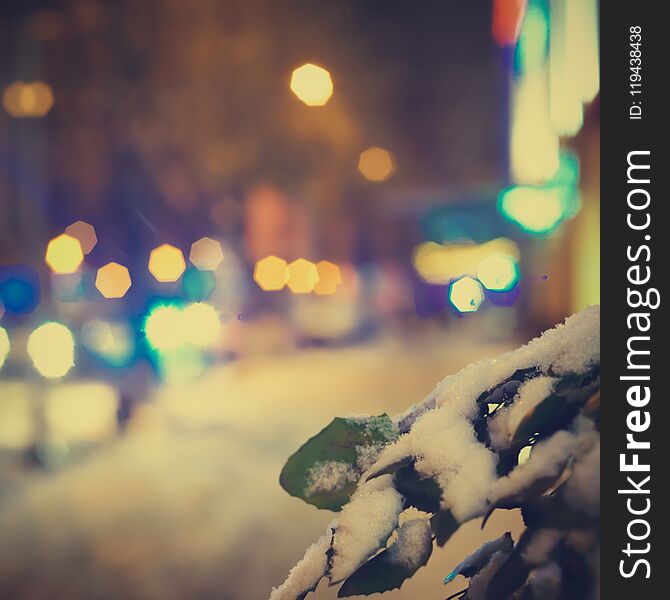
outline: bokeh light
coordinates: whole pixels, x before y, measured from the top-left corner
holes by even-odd
[[[25,265],[0,265],[0,302],[6,314],[12,315],[27,314],[33,312],[40,302],[41,288],[38,273],[33,269]]]
[[[13,117],[21,118],[26,117],[41,117],[47,114],[53,106],[54,100],[53,93],[50,86],[43,82],[37,81],[29,83],[21,81],[16,81],[5,88],[2,99],[3,106],[8,113]]]
[[[127,324],[111,322],[99,319],[94,319],[83,324],[81,331],[81,342],[88,351],[102,360],[107,364],[114,367],[122,366],[128,363],[132,357],[135,349],[135,345],[132,331]]]
[[[83,253],[87,255],[91,252],[98,242],[95,228],[90,224],[84,221],[80,220],[71,224],[65,229],[65,233],[78,240],[80,243]]]
[[[420,277],[428,283],[435,285],[444,285],[455,279],[465,275],[476,277],[482,260],[495,253],[501,253],[518,260],[520,253],[517,243],[507,238],[497,238],[482,244],[459,244],[443,245],[430,241],[419,244],[414,250],[412,259],[413,265]]]
[[[388,180],[395,171],[395,163],[392,155],[389,151],[379,147],[371,147],[361,153],[359,159],[358,168],[362,175],[370,181],[381,182]]]
[[[186,267],[184,257],[181,250],[169,244],[164,244],[151,251],[148,266],[149,270],[158,282],[175,282],[181,277]]]
[[[549,24],[548,5],[544,1],[530,0],[524,17],[516,50],[517,65],[518,71],[525,72],[541,67],[546,61],[549,48]]]
[[[216,286],[216,277],[212,271],[202,271],[194,267],[187,268],[182,278],[182,290],[186,298],[190,300],[199,301],[208,299],[214,291]]]
[[[514,257],[503,253],[494,253],[483,259],[480,263],[477,273],[477,277],[486,289],[492,291],[509,291],[515,286],[518,280],[519,276],[518,264]]]
[[[481,284],[476,279],[466,276],[452,283],[449,289],[449,301],[456,310],[461,313],[468,313],[477,311],[484,300],[484,293]]]
[[[293,92],[302,102],[308,106],[321,106],[325,105],[333,94],[333,85],[331,77],[327,70],[311,63],[307,63],[293,71],[290,83],[290,88]]]
[[[4,328],[0,326],[0,369],[4,364],[6,359],[11,349],[11,344],[7,332]]]
[[[186,335],[185,341],[193,346],[201,348],[209,348],[215,343],[220,333],[221,328],[221,324],[219,315],[215,308],[209,304],[200,302],[188,305],[183,311],[182,318],[184,322],[183,330]]]
[[[258,261],[255,267],[253,277],[260,288],[266,291],[275,291],[283,289],[286,284],[287,272],[287,262],[284,260],[275,256],[269,256]]]
[[[519,35],[526,5],[526,0],[493,0],[493,10],[492,33],[494,40],[501,46],[507,46],[516,42]]]
[[[79,240],[69,235],[64,233],[52,239],[48,244],[45,256],[45,262],[55,274],[67,274],[76,272],[81,265],[84,259],[84,254]]]
[[[162,353],[174,352],[189,346],[196,348],[204,349],[212,347],[218,338],[221,330],[221,321],[218,312],[212,305],[202,302],[196,302],[183,307],[175,304],[159,305],[153,308],[145,319],[144,328],[146,339],[150,347]]]
[[[544,234],[553,231],[560,222],[563,216],[563,200],[560,188],[555,186],[544,187],[518,186],[506,190],[502,193],[499,203],[499,208],[503,215],[510,220],[517,223],[524,231],[534,234]]]
[[[201,270],[216,270],[224,258],[221,244],[217,241],[208,237],[203,237],[192,244],[189,257],[191,263]]]
[[[129,271],[125,266],[115,262],[109,262],[98,270],[95,283],[96,287],[105,298],[122,298],[131,286],[132,283]]]
[[[185,338],[185,334],[183,330],[183,323],[181,307],[174,305],[158,305],[150,311],[145,320],[143,329],[148,343],[153,349],[161,351],[167,351],[177,349],[183,342]]]
[[[339,266],[327,260],[322,260],[316,264],[318,276],[318,281],[315,285],[313,291],[319,295],[327,295],[334,294],[337,288],[342,282],[342,275]]]
[[[71,332],[65,325],[55,322],[48,322],[38,327],[30,334],[27,344],[27,351],[35,367],[45,378],[60,378],[67,374],[74,365],[74,357],[75,343]]]
[[[319,280],[319,275],[316,265],[310,261],[301,258],[290,263],[287,268],[286,283],[290,290],[295,294],[304,294],[313,291],[315,286]]]
[[[514,182],[521,184],[540,184],[549,181],[555,174],[559,167],[559,138],[550,121],[548,91],[546,69],[542,68],[526,73],[512,84],[512,113],[509,145],[511,171]]]

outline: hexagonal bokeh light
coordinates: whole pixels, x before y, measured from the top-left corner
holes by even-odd
[[[98,242],[97,235],[94,227],[85,221],[79,220],[65,228],[65,233],[78,240],[80,243],[83,253],[87,255],[91,252]]]
[[[216,270],[223,260],[224,256],[222,251],[221,244],[217,241],[208,237],[203,237],[192,244],[189,257],[190,261],[200,270]]]
[[[184,272],[186,267],[184,257],[181,250],[169,244],[164,244],[151,251],[148,266],[149,270],[156,280],[160,282],[174,282],[178,280]]]
[[[516,284],[519,277],[518,265],[516,260],[512,256],[502,253],[494,253],[484,258],[480,263],[477,273],[477,277],[486,289],[493,291],[510,291]]]
[[[271,255],[258,261],[255,266],[253,277],[260,288],[266,291],[277,291],[283,289],[286,284],[287,272],[287,262],[283,259]]]
[[[323,260],[316,264],[319,280],[315,285],[313,291],[319,295],[327,295],[334,294],[337,288],[342,282],[342,276],[339,266],[327,260]]]
[[[45,256],[45,262],[55,274],[68,274],[76,272],[81,265],[84,259],[84,254],[79,240],[69,235],[64,233],[52,239],[48,244]]]
[[[132,282],[128,269],[124,266],[115,262],[109,262],[98,270],[95,283],[96,287],[105,298],[122,298],[131,286]]]
[[[38,327],[30,334],[27,344],[27,351],[35,367],[45,378],[60,378],[67,374],[74,365],[74,353],[75,343],[71,332],[65,325],[55,322],[48,322]]]
[[[304,294],[313,291],[315,286],[319,280],[319,275],[316,265],[310,261],[301,258],[294,261],[288,265],[287,272],[286,282],[291,291],[295,294]]]
[[[477,311],[484,300],[484,293],[480,282],[468,276],[459,279],[451,284],[449,290],[449,300],[453,307],[460,313],[468,313]]]
[[[293,71],[290,83],[290,87],[294,94],[304,103],[308,106],[321,106],[325,105],[333,94],[333,85],[331,77],[327,70],[311,63],[307,63]]]
[[[395,171],[395,163],[393,157],[389,151],[379,147],[371,147],[361,153],[359,159],[358,168],[362,175],[370,181],[377,182],[387,181]]]

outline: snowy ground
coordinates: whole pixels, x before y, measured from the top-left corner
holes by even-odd
[[[8,486],[5,472],[0,512],[0,597],[23,598],[175,599],[212,598],[239,600],[263,600],[324,530],[332,515],[287,496],[277,484],[282,463],[298,446],[336,416],[354,413],[395,413],[422,399],[447,372],[454,372],[474,359],[498,354],[510,346],[475,343],[437,335],[403,343],[390,341],[342,350],[307,350],[284,356],[248,358],[210,370],[205,377],[186,387],[158,389],[155,402],[132,422],[127,435],[80,462],[55,474],[13,478]],[[481,533],[477,522],[468,524],[399,592],[390,593],[387,598],[442,598],[464,586],[458,579],[446,588],[439,582],[471,550],[507,529],[517,532],[521,526],[517,514],[499,511]],[[322,584],[314,597],[323,600],[335,597],[335,591]]]

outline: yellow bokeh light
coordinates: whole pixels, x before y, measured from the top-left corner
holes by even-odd
[[[512,98],[512,112],[510,142],[510,165],[514,182],[522,184],[539,184],[550,180],[556,173],[560,165],[559,146],[559,138],[550,121],[546,68],[524,74],[513,86]]]
[[[74,365],[74,339],[71,332],[65,325],[55,322],[48,322],[35,329],[30,335],[27,342],[27,351],[35,367],[45,378],[60,378],[67,374]]]
[[[486,289],[493,291],[508,291],[513,288],[518,280],[518,267],[517,262],[512,256],[502,253],[495,253],[488,256],[481,261],[477,273],[477,277]]]
[[[9,354],[11,347],[10,341],[6,330],[2,327],[0,327],[0,369],[3,366],[6,359]]]
[[[395,163],[392,155],[389,151],[379,147],[371,147],[361,153],[359,159],[358,168],[362,175],[370,181],[379,182],[387,181],[395,171]]]
[[[202,348],[208,348],[214,345],[220,333],[221,325],[219,314],[214,307],[206,303],[195,303],[186,307],[183,312],[182,317],[184,320],[184,330],[186,334],[186,342],[194,346]]]
[[[520,225],[525,231],[538,234],[550,232],[560,223],[563,216],[563,203],[560,189],[555,187],[546,187],[518,186],[506,190],[503,194],[500,206],[503,214]]]
[[[484,299],[484,295],[481,284],[476,279],[466,276],[456,281],[450,286],[449,293],[449,299],[451,303],[458,312],[463,313],[474,312],[478,310]]]
[[[324,68],[308,63],[293,71],[290,83],[290,88],[297,97],[304,103],[309,106],[321,106],[325,105],[333,94],[333,85],[331,77],[328,71]]]
[[[216,270],[224,258],[221,244],[217,241],[208,237],[203,237],[192,244],[189,257],[190,261],[200,270]]]
[[[290,290],[295,294],[303,294],[308,293],[314,290],[315,286],[319,280],[319,276],[317,268],[315,264],[302,258],[294,261],[288,265],[287,272],[286,282]]]
[[[158,282],[173,282],[178,280],[184,272],[186,266],[183,254],[181,250],[169,244],[164,244],[151,251],[148,266],[149,270]]]
[[[65,233],[78,240],[85,255],[88,255],[93,249],[97,243],[97,237],[95,229],[92,225],[83,221],[79,220],[65,228]]]
[[[255,267],[253,277],[260,288],[266,291],[275,291],[283,289],[286,283],[287,273],[287,262],[284,260],[275,256],[269,256],[258,261]]]
[[[124,266],[115,262],[110,262],[99,269],[96,277],[95,286],[105,298],[119,298],[123,297],[131,286],[132,282],[128,269]]]
[[[315,285],[313,291],[319,295],[327,295],[334,294],[337,288],[342,282],[342,276],[339,266],[327,260],[323,260],[316,264],[318,275],[318,281]]]
[[[433,242],[425,242],[417,246],[414,250],[412,260],[414,268],[425,282],[437,285],[444,285],[455,279],[465,275],[476,276],[481,262],[488,256],[495,253],[501,253],[518,260],[520,253],[517,244],[508,238],[497,238],[482,244],[464,244],[444,245]]]
[[[174,350],[178,348],[183,344],[186,337],[184,329],[184,321],[181,309],[177,306],[159,306],[152,310],[146,319],[144,325],[144,330],[148,343],[155,349],[162,351]]]
[[[46,115],[52,107],[54,102],[53,93],[49,85],[43,82],[37,81],[31,83],[27,83],[22,81],[16,81],[6,87],[3,93],[2,102],[5,109],[12,117],[40,117]]]
[[[50,241],[47,247],[45,258],[46,263],[54,273],[61,274],[69,274],[77,271],[84,259],[84,254],[79,240],[67,234],[61,234]]]

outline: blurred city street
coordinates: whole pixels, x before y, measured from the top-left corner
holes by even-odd
[[[122,437],[50,475],[35,471],[3,484],[0,506],[0,593],[3,597],[104,598],[203,598],[258,599],[267,597],[272,586],[278,585],[309,544],[321,535],[333,516],[287,495],[278,485],[278,475],[287,457],[337,415],[397,413],[423,398],[445,374],[454,372],[475,358],[498,355],[507,345],[478,342],[461,337],[426,334],[406,344],[395,338],[346,349],[314,349],[281,356],[259,356],[217,367],[189,385],[157,388],[154,401],[139,409]],[[475,523],[467,524],[401,591],[388,595],[392,598],[443,598],[446,594],[439,582],[465,553],[506,528],[519,529],[519,518],[500,510],[482,533]],[[336,589],[323,584],[315,598],[335,598]],[[0,383],[1,396],[13,383]],[[448,589],[456,590],[461,582],[455,581]]]

